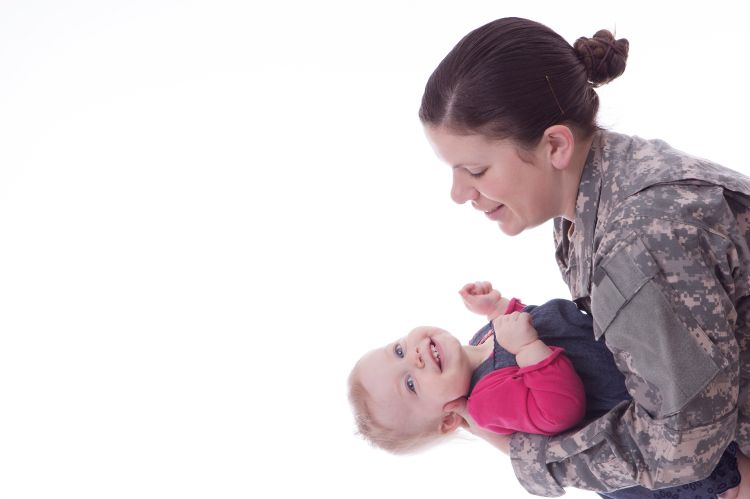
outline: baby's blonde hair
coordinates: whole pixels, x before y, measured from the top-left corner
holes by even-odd
[[[375,417],[373,413],[374,400],[360,379],[360,367],[358,362],[351,372],[349,378],[349,400],[353,410],[357,429],[357,434],[375,446],[395,454],[404,454],[423,450],[435,444],[444,435],[439,431],[437,422],[431,430],[425,429],[421,431],[409,432],[401,428],[390,428],[380,423]]]

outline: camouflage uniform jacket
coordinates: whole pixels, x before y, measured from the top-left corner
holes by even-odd
[[[562,495],[566,486],[606,492],[640,484],[651,490],[694,481],[708,476],[728,444],[735,439],[744,453],[750,454],[750,395],[746,381],[750,373],[750,248],[750,179],[738,173],[672,149],[667,144],[603,131],[597,133],[582,174],[577,200],[575,221],[554,220],[558,263],[575,301],[593,315],[595,336],[604,338],[626,380],[626,387],[633,398],[581,428],[553,437],[516,433],[511,440],[511,458],[517,478],[530,493],[546,496]]]

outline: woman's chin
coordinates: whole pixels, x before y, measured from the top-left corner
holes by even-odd
[[[498,222],[498,226],[503,233],[508,236],[515,236],[519,234],[523,231],[525,227],[515,224],[503,224],[502,222]]]

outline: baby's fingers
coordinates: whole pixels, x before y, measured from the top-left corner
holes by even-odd
[[[477,281],[475,284],[475,288],[479,293],[484,294],[488,293],[492,290],[492,286],[490,282],[488,281]]]
[[[459,290],[459,294],[462,296],[468,296],[474,294],[473,291],[474,291],[475,283],[469,283],[465,285]]]

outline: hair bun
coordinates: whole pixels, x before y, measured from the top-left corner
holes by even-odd
[[[574,48],[579,58],[586,68],[588,81],[595,87],[605,84],[618,77],[624,72],[629,48],[629,43],[627,39],[616,40],[611,32],[607,30],[599,30],[592,38],[582,37],[575,41]]]

